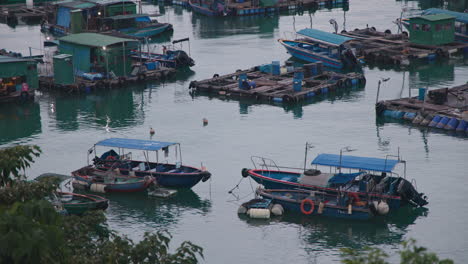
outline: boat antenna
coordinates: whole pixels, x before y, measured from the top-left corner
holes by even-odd
[[[305,171],[306,170],[307,158],[308,150],[312,148],[314,148],[314,147],[311,143],[307,142],[306,141],[305,147],[305,151],[304,166],[303,170]]]

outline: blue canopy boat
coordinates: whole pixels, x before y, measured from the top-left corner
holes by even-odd
[[[423,206],[428,203],[423,193],[418,193],[411,183],[393,171],[394,167],[399,163],[404,163],[406,172],[406,162],[399,159],[398,160],[361,157],[344,155],[326,154],[320,154],[311,162],[317,168],[308,170],[302,169],[297,169],[302,172],[281,171],[279,166],[272,160],[260,157],[252,157],[255,169],[242,169],[242,177],[250,177],[263,186],[268,189],[303,189],[316,190],[334,193],[341,191],[355,192],[361,198],[365,198],[369,197],[370,200],[386,200],[389,205],[390,209],[396,209],[405,204],[410,204],[414,206]],[[330,167],[330,172],[326,173],[317,169],[318,165]],[[341,172],[342,168],[349,168],[351,173],[345,173]],[[262,169],[255,168],[259,163],[262,167]],[[331,172],[333,167],[336,172]]]
[[[302,39],[290,40],[278,39],[279,43],[285,47],[292,56],[304,61],[311,62],[321,61],[326,66],[339,69],[346,67],[354,67],[360,64],[350,47],[347,46],[347,42],[353,40],[353,38],[309,28],[298,31],[296,32],[303,37]]]
[[[109,30],[113,30],[125,35],[138,38],[152,37],[173,29],[171,24],[167,23],[160,23],[154,19],[152,20],[149,15],[145,14],[131,14],[127,15],[120,15],[103,18],[102,24],[104,25],[102,27],[105,31]]]
[[[377,213],[377,209],[373,203],[367,203],[367,201],[355,199],[356,197],[347,193],[342,193],[332,194],[325,192],[319,192],[307,190],[275,189],[266,190],[264,189],[257,189],[256,194],[266,199],[270,199],[275,204],[279,204],[287,211],[298,213],[301,213],[308,216],[321,216],[348,219],[361,220],[368,220],[374,217]],[[381,211],[384,213],[389,213],[387,212]]]
[[[191,166],[182,165],[182,161],[181,148],[179,143],[146,140],[119,138],[111,138],[97,142],[93,149],[89,150],[88,155],[94,151],[96,154],[96,146],[104,146],[117,148],[118,153],[112,149],[93,159],[94,163],[91,167],[102,172],[118,169],[120,175],[142,177],[151,176],[156,179],[156,184],[163,187],[182,188],[190,188],[201,181],[206,182],[212,175],[203,168],[199,169]],[[176,162],[171,164],[166,161],[160,162],[159,151],[161,151],[165,159],[169,156],[169,147],[174,147]],[[145,160],[133,160],[131,152],[125,154],[124,150],[142,150]],[[149,162],[149,151],[155,151],[156,162]]]

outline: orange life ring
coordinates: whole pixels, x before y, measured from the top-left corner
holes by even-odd
[[[311,199],[307,199],[307,198],[303,200],[302,201],[300,207],[302,213],[308,215],[309,215],[314,211],[314,207],[315,207],[314,203]],[[306,211],[304,207],[306,203],[310,204],[311,208],[309,211]]]

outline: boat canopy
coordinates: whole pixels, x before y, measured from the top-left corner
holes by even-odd
[[[442,9],[435,8],[432,8],[425,10],[421,13],[424,15],[442,14],[446,14],[455,17],[456,21],[468,24],[468,13],[464,13],[458,12]]]
[[[323,31],[315,29],[308,28],[300,30],[296,33],[323,43],[334,45],[338,46],[349,40],[353,40],[353,38],[348,37]]]
[[[151,22],[151,20],[148,14],[128,14],[126,15],[118,15],[105,18],[105,19],[110,20],[117,20],[134,19],[138,22]]]
[[[94,144],[100,146],[115,147],[129,149],[156,151],[165,148],[169,146],[178,144],[179,143],[145,140],[134,139],[120,138],[110,138],[98,142],[98,143]]]
[[[313,165],[320,165],[336,167],[356,169],[385,172],[392,172],[392,171],[396,164],[400,162],[399,160],[362,157],[346,155],[341,155],[341,160],[340,155],[332,154],[319,154],[312,162]]]

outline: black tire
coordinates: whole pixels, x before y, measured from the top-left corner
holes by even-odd
[[[376,29],[375,27],[371,27],[371,29],[370,27],[371,31],[374,31],[375,33]]]
[[[213,78],[218,78],[219,77],[219,73],[218,75],[217,73],[213,75]]]
[[[391,30],[388,29],[384,31],[384,33],[389,34],[391,34]]]
[[[241,172],[242,177],[246,178],[247,177],[249,176],[249,172],[248,174],[249,169],[247,168],[243,168]]]

